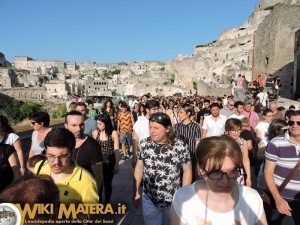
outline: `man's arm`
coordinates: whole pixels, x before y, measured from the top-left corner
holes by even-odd
[[[137,161],[137,154],[139,139],[138,135],[134,130],[132,134],[133,142],[132,148],[133,152],[132,162],[132,166],[134,169]]]
[[[275,201],[277,210],[282,214],[284,214],[290,216],[291,216],[291,209],[288,203],[285,199],[283,199],[278,190],[275,184],[274,177],[274,171],[276,164],[276,162],[271,161],[267,159],[265,159],[264,177],[269,190],[271,193]]]
[[[18,153],[14,152],[9,156],[8,160],[13,172],[14,178],[14,180],[18,179],[20,176],[20,170],[19,163],[17,158],[17,154]]]
[[[192,180],[192,165],[193,164],[189,163],[182,166],[183,171],[182,184],[182,186],[183,186],[191,184]]]
[[[91,165],[91,168],[95,179],[97,184],[98,192],[99,194],[101,189],[103,178],[103,162],[98,162],[98,163]]]
[[[134,174],[134,179],[133,196],[133,203],[135,207],[137,207],[141,199],[141,196],[139,192],[139,188],[142,181],[144,168],[143,161],[138,159],[135,167]]]

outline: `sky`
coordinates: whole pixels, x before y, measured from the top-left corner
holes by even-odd
[[[52,60],[75,61],[79,63],[88,61],[100,63],[115,63],[125,61],[168,61],[176,58],[178,54],[189,55],[193,54],[195,45],[208,43],[218,39],[223,30],[241,26],[255,10],[258,0],[131,0],[20,0],[1,0],[0,11],[1,24],[0,29],[0,50],[12,64],[15,56],[27,56],[37,60]]]

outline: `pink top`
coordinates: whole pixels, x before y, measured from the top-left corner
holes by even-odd
[[[255,124],[256,126],[255,122],[257,118],[257,116],[256,112],[253,111],[247,112],[244,110],[241,114],[248,118],[249,118],[250,122],[250,127],[255,128]]]

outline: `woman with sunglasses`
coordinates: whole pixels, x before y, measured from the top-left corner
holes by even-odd
[[[196,156],[198,169],[203,179],[199,180],[192,184],[181,188],[175,193],[171,210],[171,225],[179,225],[216,224],[229,225],[236,224],[259,225],[263,225],[267,224],[264,211],[262,200],[260,196],[255,190],[243,185],[237,184],[236,180],[241,174],[240,168],[242,163],[243,157],[239,144],[233,139],[227,135],[209,137],[203,139],[197,147],[196,152]]]
[[[140,142],[137,161],[134,173],[135,182],[133,194],[134,205],[137,206],[142,199],[142,204],[144,223],[145,225],[162,224],[170,224],[170,208],[172,204],[173,195],[180,186],[181,182],[183,186],[191,183],[192,177],[192,169],[190,155],[187,145],[181,140],[175,137],[173,133],[171,121],[168,115],[164,113],[153,113],[149,119],[150,137],[144,139]],[[142,198],[139,192],[139,187],[143,179],[143,191]],[[180,172],[182,168],[183,173]],[[181,180],[181,174],[182,176],[182,183]]]
[[[251,172],[250,167],[249,152],[247,142],[242,138],[240,136],[242,129],[242,123],[239,119],[233,118],[231,118],[226,121],[225,126],[225,134],[226,134],[231,137],[239,144],[243,157],[241,171],[242,169],[242,174],[238,177],[237,182],[241,184],[245,184],[250,187],[251,187]],[[244,169],[246,173],[245,175],[244,173]],[[246,183],[245,180],[245,176],[246,178]]]
[[[45,148],[44,145],[44,140],[47,134],[51,131],[52,127],[49,127],[50,121],[50,117],[48,113],[46,112],[37,112],[35,113],[29,117],[29,119],[34,130],[32,134],[31,143],[31,147],[29,153],[29,158],[30,158],[34,155],[41,154],[43,153]]]

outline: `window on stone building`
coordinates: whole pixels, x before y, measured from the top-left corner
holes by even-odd
[[[265,65],[268,65],[269,63],[269,57],[265,57]]]

